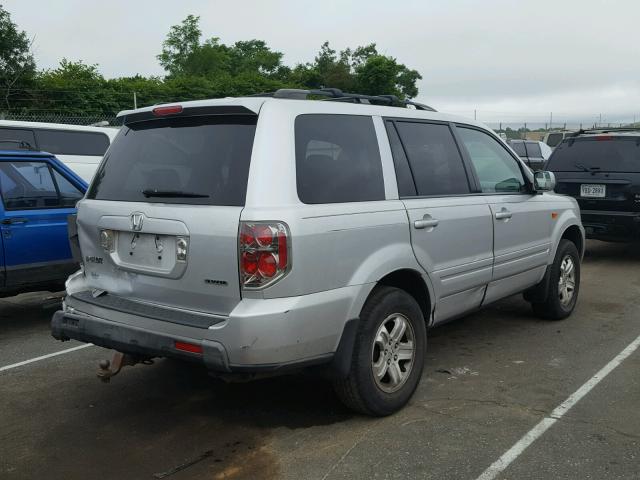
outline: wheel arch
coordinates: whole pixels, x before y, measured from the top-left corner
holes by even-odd
[[[569,225],[563,232],[560,239],[566,239],[570,241],[575,244],[577,248],[581,258],[583,257],[585,248],[585,239],[581,229],[578,225]]]
[[[366,284],[352,305],[351,313],[339,341],[330,369],[331,375],[340,378],[346,378],[350,368],[354,344],[361,311],[368,300],[380,286],[396,287],[406,292],[416,300],[422,311],[425,322],[425,327],[432,325],[434,304],[433,288],[429,276],[413,268],[400,268],[386,274],[375,282]]]
[[[386,275],[377,282],[376,286],[386,286],[398,288],[406,292],[413,297],[421,308],[427,326],[430,326],[433,307],[432,296],[429,287],[422,274],[415,270],[409,269],[400,269]]]

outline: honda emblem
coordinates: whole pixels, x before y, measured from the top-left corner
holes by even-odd
[[[130,217],[132,230],[135,231],[141,231],[144,221],[144,214],[139,212],[134,212],[136,213],[132,213]]]

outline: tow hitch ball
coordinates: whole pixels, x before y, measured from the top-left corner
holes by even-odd
[[[99,362],[99,369],[96,376],[103,382],[108,383],[112,377],[118,374],[123,367],[136,365],[137,363],[141,363],[149,365],[154,363],[153,361],[147,358],[143,358],[129,354],[127,354],[120,352],[115,352],[111,361],[105,359]]]

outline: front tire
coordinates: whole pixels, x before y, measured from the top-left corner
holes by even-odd
[[[362,310],[356,336],[350,370],[346,378],[334,380],[334,389],[344,404],[357,412],[374,416],[386,416],[398,411],[406,404],[416,389],[422,374],[426,349],[426,327],[422,311],[414,298],[403,290],[391,287],[378,287],[367,301]]]
[[[535,314],[543,318],[551,320],[560,320],[569,316],[573,311],[577,302],[580,283],[580,257],[577,249],[574,243],[566,239],[562,239],[558,247],[554,261],[550,268],[550,275],[547,294],[544,302],[533,302],[532,306]]]

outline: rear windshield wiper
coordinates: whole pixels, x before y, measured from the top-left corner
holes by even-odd
[[[599,167],[586,167],[584,164],[580,163],[575,163],[574,165],[579,168],[586,172],[591,172],[596,171],[602,169]]]
[[[174,190],[145,189],[141,192],[146,198],[153,197],[178,198],[209,198],[211,195],[197,193],[193,192],[189,192]]]

